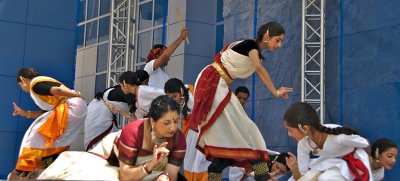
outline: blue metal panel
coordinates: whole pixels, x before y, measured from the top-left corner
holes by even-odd
[[[77,0],[30,0],[29,3],[27,20],[27,24],[57,28],[75,31],[75,29],[77,22],[76,16],[77,12]]]
[[[0,132],[0,144],[2,145],[0,148],[0,152],[2,153],[0,159],[1,160],[0,167],[0,178],[5,179],[8,174],[13,168],[15,164],[15,156],[17,153],[15,150],[16,145],[20,143],[18,142],[17,144],[16,140],[17,134],[14,132]]]
[[[0,20],[3,21],[13,22],[22,23],[26,23],[26,19],[28,3],[28,0],[4,0],[0,1]]]
[[[13,108],[13,102],[14,102],[19,105],[20,99],[19,101],[20,95],[20,89],[17,83],[16,84],[15,76],[13,77],[4,76],[0,76],[0,84],[4,88],[0,89],[0,95],[6,95],[1,98],[0,105],[1,109],[0,110],[0,133],[3,132],[16,132],[17,130],[17,124],[16,124],[19,118],[20,117],[12,116]]]
[[[0,91],[1,106],[0,115],[0,145],[7,145],[0,148],[0,179],[5,179],[8,173],[14,168],[20,145],[23,136],[26,130],[31,124],[33,120],[24,118],[19,116],[15,117],[11,115],[13,110],[12,103],[14,101],[19,105],[26,110],[38,110],[29,94],[22,92],[15,80],[15,75],[21,66],[31,66],[38,70],[41,74],[53,77],[63,82],[69,87],[73,87],[74,76],[76,37],[76,23],[79,6],[77,6],[78,0],[74,1],[66,0],[32,0],[28,2],[27,0],[5,0],[0,2],[0,40],[2,43],[0,46],[0,83],[3,87]]]
[[[22,24],[8,22],[0,21],[0,43],[0,58],[0,62],[13,62],[5,66],[0,66],[0,75],[14,76],[20,67],[22,66],[24,53],[25,30],[25,26]]]
[[[75,39],[76,31],[70,31],[43,27],[33,26],[28,25],[27,28],[26,48],[25,55],[25,66],[35,66],[42,75],[46,75],[53,76],[57,79],[61,81],[74,80],[75,53]],[[59,69],[68,70],[64,72]]]

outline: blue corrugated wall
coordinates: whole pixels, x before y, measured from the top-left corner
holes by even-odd
[[[25,132],[33,120],[12,116],[13,107],[12,102],[14,101],[25,109],[32,110],[37,110],[37,108],[28,94],[21,92],[16,82],[15,76],[20,67],[29,66],[36,68],[43,75],[47,75],[60,80],[68,86],[73,87],[75,63],[76,26],[77,20],[78,1],[68,0],[0,0],[0,83],[2,87],[0,90],[0,146],[0,179],[5,179],[7,174],[14,168],[18,154],[20,143]]]
[[[326,1],[326,81],[326,123],[336,123],[353,127],[372,142],[378,138],[385,137],[390,138],[400,145],[400,32],[400,1],[392,0],[375,1],[371,0],[340,0],[336,1]],[[286,86],[293,87],[294,91],[289,100],[272,99],[270,93],[257,76],[255,83],[255,121],[262,132],[269,148],[280,151],[295,151],[296,145],[295,141],[287,136],[287,131],[282,124],[283,113],[290,104],[300,100],[300,67],[301,45],[301,1],[283,0],[258,0],[257,19],[257,26],[272,20],[279,22],[286,28],[286,39],[282,48],[273,53],[269,52],[264,53],[266,58],[263,63],[268,70],[276,86]],[[254,1],[240,0],[224,0],[225,44],[237,40],[253,37]],[[387,171],[385,180],[397,180],[400,176],[399,162],[391,171]],[[243,84],[251,89],[251,78],[235,81],[233,88]],[[245,106],[247,111],[251,114],[251,102]]]

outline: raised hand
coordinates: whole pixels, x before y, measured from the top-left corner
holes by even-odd
[[[14,116],[21,115],[22,116],[26,115],[26,111],[21,108],[14,102],[13,101],[13,106],[14,110],[12,114]]]
[[[183,41],[187,36],[188,38],[188,29],[187,28],[183,28],[181,31],[180,37]]]
[[[166,148],[166,147],[168,143],[166,142],[163,143],[159,145],[155,145],[153,151],[153,156],[152,161],[148,164],[148,168],[151,169],[153,168],[165,158],[168,156],[170,151]]]
[[[286,163],[289,168],[291,171],[296,170],[298,170],[298,164],[296,156],[290,152],[288,152],[289,156],[289,157],[284,158],[286,159]]]

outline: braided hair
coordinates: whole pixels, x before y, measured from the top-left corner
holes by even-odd
[[[336,135],[343,134],[350,135],[354,134],[359,135],[358,132],[352,129],[347,127],[343,127],[329,128],[322,125],[316,111],[314,109],[310,104],[303,102],[299,102],[292,104],[286,111],[284,115],[284,119],[289,127],[296,128],[298,128],[299,125],[304,126],[302,125],[307,125],[316,130],[327,133],[327,134]]]
[[[189,100],[189,91],[184,85],[182,81],[176,78],[170,78],[165,84],[164,89],[165,93],[178,93],[182,94],[181,90],[183,90],[183,94],[182,96],[184,100],[182,107],[182,113],[185,119],[189,118],[188,117],[188,112],[192,111],[188,108],[187,104]]]

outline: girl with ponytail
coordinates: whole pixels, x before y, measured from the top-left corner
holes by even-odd
[[[182,130],[185,134],[186,135],[189,128],[187,122],[188,118],[189,120],[189,115],[193,106],[193,96],[189,89],[184,85],[182,81],[176,78],[173,78],[168,80],[165,84],[164,89],[166,95],[172,98],[178,103],[181,105],[181,109],[182,109],[181,113],[183,117],[182,118]]]
[[[284,115],[284,125],[288,130],[288,135],[298,141],[297,152],[297,157],[290,153],[290,157],[287,159],[287,163],[292,172],[294,180],[302,179],[311,180],[315,179],[322,180],[329,180],[329,178],[336,178],[340,180],[373,180],[369,163],[369,157],[363,148],[369,147],[368,141],[351,128],[342,127],[338,125],[334,127],[330,126],[325,126],[321,124],[317,113],[311,105],[303,102],[299,102],[291,105]],[[319,158],[311,165],[310,153]]]
[[[168,80],[165,84],[164,88],[165,94],[173,99],[181,105],[181,115],[182,126],[181,131],[185,134],[186,138],[187,148],[185,156],[183,165],[184,169],[184,175],[187,180],[207,180],[208,175],[207,173],[207,169],[210,164],[210,162],[206,160],[205,156],[196,148],[196,144],[198,137],[198,133],[194,131],[189,129],[189,119],[191,111],[194,102],[192,93],[193,93],[191,85],[184,85],[182,81],[176,78],[173,78]]]

